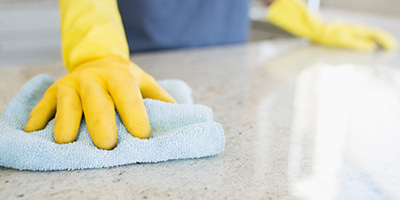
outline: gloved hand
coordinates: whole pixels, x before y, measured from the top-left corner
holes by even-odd
[[[136,65],[119,57],[109,57],[81,64],[72,72],[55,82],[46,92],[41,100],[31,113],[30,119],[25,128],[26,133],[42,129],[46,126],[47,122],[55,115],[54,140],[58,143],[67,143],[72,142],[76,139],[83,110],[89,132],[93,142],[98,148],[105,149],[112,149],[116,145],[117,139],[117,130],[115,117],[114,102],[122,121],[127,129],[134,137],[142,138],[149,138],[151,133],[147,114],[142,99],[142,94],[144,98],[151,98],[169,102],[175,102],[174,98],[171,96],[159,86],[153,77],[146,73]]]
[[[90,136],[94,144],[100,149],[111,149],[115,147],[117,140],[117,131],[114,106],[115,105],[123,123],[129,132],[134,136],[140,138],[149,138],[151,129],[146,111],[141,97],[156,99],[169,102],[175,102],[174,98],[165,91],[156,83],[155,79],[129,60],[129,52],[121,20],[118,11],[116,0],[60,0],[62,42],[64,59],[66,67],[70,73],[55,82],[46,92],[38,104],[32,111],[28,122],[25,128],[26,132],[36,131],[44,128],[49,120],[55,116],[54,138],[56,143],[65,143],[72,142],[76,139],[83,111]]]
[[[377,49],[378,45],[387,50],[394,50],[397,46],[397,40],[390,34],[382,30],[365,26],[341,24],[324,24],[317,18],[308,12],[303,2],[299,0],[275,0],[269,7],[267,14],[267,20],[273,24],[297,36],[307,38],[312,42],[326,46],[346,48],[355,50],[366,51],[372,51]]]

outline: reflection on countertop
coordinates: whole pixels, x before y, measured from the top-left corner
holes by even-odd
[[[192,87],[195,103],[208,105],[214,109],[214,120],[223,124],[226,136],[226,148],[222,155],[201,159],[171,161],[154,164],[136,164],[106,169],[46,172],[34,172],[0,168],[0,199],[74,199],[154,199],[158,198],[183,199],[399,199],[400,163],[397,158],[400,151],[400,124],[400,51],[364,53],[318,47],[299,39],[278,39],[239,45],[135,54],[132,59],[158,79],[175,78],[184,80]],[[28,66],[5,67],[0,69],[0,112],[4,109],[6,103],[28,79],[39,73],[47,73],[57,78],[65,74],[61,61],[33,67]],[[400,38],[400,31],[396,25],[400,21],[395,19],[380,25],[386,26]]]
[[[285,146],[282,150],[287,152],[287,165],[284,172],[289,182],[291,194],[301,199],[396,199],[400,197],[398,181],[400,177],[399,162],[397,158],[400,147],[399,123],[400,119],[400,71],[386,68],[371,68],[351,65],[333,66],[320,64],[306,69],[300,73],[288,84],[265,98],[257,113],[266,125],[265,119],[275,120],[278,114],[288,116],[280,126],[286,127],[288,134],[286,139],[271,137],[267,137],[271,144]],[[259,134],[264,135],[265,131],[275,133],[274,126],[270,128],[262,128]],[[281,102],[291,102],[285,106],[277,106]]]

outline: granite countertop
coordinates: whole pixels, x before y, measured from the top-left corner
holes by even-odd
[[[245,44],[136,54],[131,56],[133,60],[158,79],[176,78],[184,80],[193,88],[195,103],[208,105],[214,109],[214,120],[223,124],[226,136],[226,150],[217,156],[199,159],[169,161],[155,164],[136,164],[105,169],[45,172],[21,171],[0,167],[0,199],[168,199],[382,199],[400,199],[399,184],[400,177],[398,157],[400,138],[399,134],[400,128],[396,121],[400,115],[399,87],[400,73],[400,51],[365,53],[323,48],[311,45],[300,39],[276,39]],[[47,73],[57,79],[66,73],[61,62],[32,66],[19,66],[0,68],[0,112],[9,100],[27,80],[39,73]],[[368,17],[364,20],[393,31],[400,39],[399,18]]]

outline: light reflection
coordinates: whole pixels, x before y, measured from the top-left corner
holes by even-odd
[[[400,159],[398,159],[400,152],[400,92],[398,82],[400,74],[397,70],[390,70],[383,68],[377,70],[365,67],[348,65],[338,66],[319,65],[319,66],[307,69],[298,75],[295,85],[295,91],[293,99],[293,117],[289,148],[288,171],[288,177],[292,194],[300,199],[400,199],[400,169]],[[312,149],[309,157],[304,156],[304,151]]]
[[[400,72],[393,52],[384,52],[364,53],[349,51],[339,51],[306,44],[299,40],[283,40],[259,44],[259,57],[252,60],[258,63],[268,74],[269,80],[264,80],[264,84],[276,87],[262,98],[256,96],[252,97],[258,99],[257,114],[259,129],[257,136],[257,143],[261,147],[256,151],[257,165],[261,168],[255,171],[254,177],[265,181],[270,179],[277,180],[277,184],[289,188],[290,195],[298,199],[400,199]],[[269,171],[266,178],[265,168]],[[284,47],[278,49],[283,43]],[[292,45],[292,48],[284,48]]]
[[[293,144],[304,132],[301,126],[307,124],[305,116],[309,116],[308,110],[316,110],[316,122],[315,143],[313,155],[312,170],[311,175],[294,184],[294,194],[301,198],[310,199],[336,199],[339,186],[341,165],[342,166],[349,113],[350,98],[352,89],[353,73],[353,68],[350,66],[335,67],[324,66],[313,69],[316,71],[305,71],[299,77],[300,90],[295,95],[295,99],[294,104],[296,113],[293,128]],[[295,159],[296,154],[302,150],[298,146],[294,145],[290,155],[294,158],[289,160],[289,170],[295,171],[299,161]],[[310,98],[303,97],[309,93],[313,93],[313,90],[306,90],[316,88],[316,101],[313,109],[303,107]]]
[[[373,71],[369,70],[360,71],[355,81],[356,85],[352,106],[352,114],[350,122],[350,130],[349,140],[352,144],[347,147],[347,156],[350,161],[352,166],[360,172],[367,175],[367,178],[373,183],[374,191],[387,199],[400,199],[400,160],[399,158],[400,152],[400,88],[398,82],[400,75],[398,70],[382,67]]]

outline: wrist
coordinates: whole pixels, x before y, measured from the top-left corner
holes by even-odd
[[[127,69],[131,70],[132,68],[132,62],[121,56],[107,56],[105,57],[87,59],[79,63],[72,67],[68,68],[67,69],[69,73],[70,73],[81,70],[81,69],[92,68],[103,69],[112,67],[115,70]]]
[[[122,22],[120,16],[116,0],[60,0],[59,4],[61,20],[61,34],[62,50],[65,66],[68,71],[72,71],[83,63],[94,61],[105,57],[119,55],[129,60],[129,50]]]

